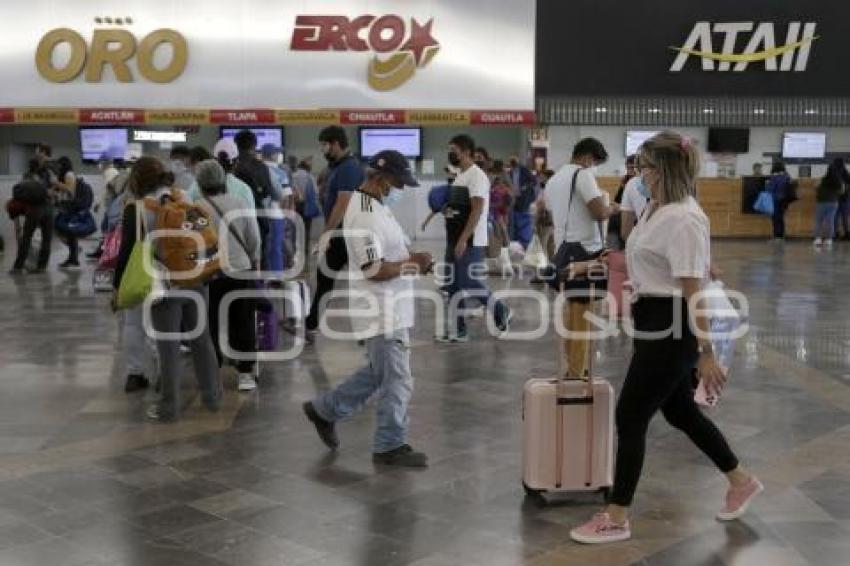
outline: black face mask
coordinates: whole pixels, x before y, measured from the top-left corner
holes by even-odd
[[[482,160],[483,161],[475,161],[475,164],[480,168],[483,170],[484,170],[486,166],[486,162]]]
[[[449,152],[448,156],[448,160],[451,166],[457,167],[460,166],[461,162],[460,158],[457,154],[453,152]]]
[[[331,163],[336,160],[333,157],[331,152],[328,152],[323,154],[324,158],[329,162],[327,163]]]

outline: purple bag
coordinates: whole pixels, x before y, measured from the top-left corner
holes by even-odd
[[[257,350],[262,352],[277,351],[279,342],[279,328],[277,315],[274,309],[265,312],[257,310],[256,315],[256,330]]]

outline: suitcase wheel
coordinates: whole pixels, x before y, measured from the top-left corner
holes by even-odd
[[[529,487],[523,480],[522,485],[524,490],[527,497],[534,498],[540,498],[545,492],[545,490],[534,489]]]

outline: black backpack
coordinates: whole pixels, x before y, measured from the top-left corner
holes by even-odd
[[[263,201],[267,198],[271,196],[271,189],[272,185],[271,180],[270,173],[266,164],[255,159],[239,157],[236,162],[234,169],[234,175],[248,185],[254,196],[255,204],[258,209],[262,209],[264,205]]]
[[[93,205],[94,199],[93,191],[91,185],[81,177],[77,177],[75,190],[73,198],[68,205],[68,209],[73,212],[90,210]]]
[[[48,190],[46,186],[38,180],[29,179],[20,182],[13,187],[13,198],[28,205],[35,206],[42,206],[46,204],[48,200]]]
[[[449,242],[453,244],[457,243],[469,219],[471,212],[471,201],[468,187],[458,186],[452,185],[449,190],[448,200],[443,212],[445,219],[446,230]]]

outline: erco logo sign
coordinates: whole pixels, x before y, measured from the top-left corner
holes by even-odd
[[[431,35],[433,19],[422,25],[411,17],[409,33],[405,21],[398,15],[386,15],[379,17],[364,15],[351,19],[343,16],[298,15],[296,19],[290,49],[294,51],[337,51],[374,52],[368,68],[368,84],[375,90],[386,91],[398,88],[412,77],[418,68],[426,67],[439,49],[439,44]],[[389,54],[394,53],[383,61],[378,55]]]
[[[727,71],[742,72],[752,63],[763,63],[766,71],[802,72],[806,70],[812,43],[819,37],[815,36],[816,23],[789,22],[784,45],[777,46],[775,24],[771,22],[764,22],[757,25],[753,22],[737,22],[721,23],[697,22],[683,46],[670,48],[679,53],[670,68],[670,72],[681,72],[690,57],[700,58],[703,71]],[[740,52],[735,51],[739,36],[751,34],[744,50]],[[721,51],[714,51],[714,35],[723,36]]]
[[[147,80],[156,83],[169,83],[181,75],[187,64],[188,48],[185,38],[178,32],[172,29],[158,29],[143,37],[139,43],[131,32],[120,28],[94,29],[90,46],[81,34],[69,28],[59,28],[50,31],[39,42],[36,53],[36,66],[40,75],[50,82],[61,83],[72,81],[85,70],[85,81],[93,83],[101,82],[104,68],[110,66],[118,81],[127,83],[135,80],[127,61],[135,57],[139,74]],[[154,55],[158,48],[165,43],[171,47],[171,60],[162,69],[154,66]],[[61,44],[67,44],[70,49],[70,56],[63,66],[55,66],[54,61],[54,52]]]

